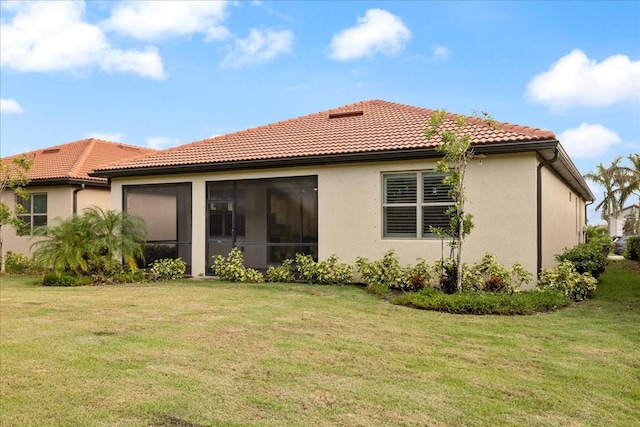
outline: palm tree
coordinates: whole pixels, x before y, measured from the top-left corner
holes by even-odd
[[[597,171],[588,173],[584,175],[585,178],[604,187],[603,199],[599,204],[595,206],[595,211],[602,210],[601,217],[607,221],[610,236],[612,234],[611,225],[611,221],[619,212],[622,206],[620,188],[622,187],[623,177],[620,166],[617,164],[621,161],[622,157],[617,157],[612,162],[610,166],[606,167],[601,163],[597,165]]]
[[[630,196],[635,195],[640,197],[640,154],[632,154],[627,157],[632,166],[624,166],[620,167],[621,181],[622,185],[620,189],[620,200],[622,205]]]
[[[110,210],[105,211],[98,207],[93,207],[83,210],[83,220],[87,222],[95,239],[95,250],[102,262],[98,266],[106,272],[113,272],[122,259],[132,272],[137,268],[136,260],[144,258],[144,246],[146,239],[146,233],[143,220],[138,217],[121,212]]]
[[[34,232],[34,236],[42,238],[31,246],[36,248],[33,256],[45,272],[51,268],[58,277],[67,272],[77,275],[85,275],[93,273],[104,273],[109,274],[115,272],[123,260],[132,271],[136,269],[136,258],[143,258],[146,234],[143,222],[140,218],[111,210],[105,211],[97,207],[87,208],[81,216],[73,216],[65,220],[57,218],[52,225],[37,228]]]
[[[619,190],[620,196],[620,203],[622,207],[627,199],[635,195],[640,198],[640,154],[630,154],[627,158],[632,166],[624,166],[620,168],[621,180],[621,186]],[[636,208],[635,210],[636,214],[636,224],[640,222],[640,209]]]
[[[33,255],[38,265],[45,272],[51,268],[58,277],[67,271],[76,275],[87,274],[94,259],[94,252],[91,248],[93,242],[90,231],[80,217],[74,216],[65,220],[58,218],[54,219],[53,224],[36,228],[33,234],[41,239],[32,244],[32,248],[36,248]]]

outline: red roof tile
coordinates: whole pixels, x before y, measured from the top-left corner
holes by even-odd
[[[427,138],[424,133],[429,117],[433,114],[432,110],[378,100],[370,100],[325,111],[200,141],[166,150],[149,156],[133,159],[98,169],[103,171],[222,163],[261,160],[294,158],[428,148],[436,147],[440,143],[439,136]],[[494,144],[498,143],[547,141],[556,137],[551,131],[498,122],[495,129],[478,120],[469,119],[472,145]],[[456,115],[448,113],[445,128],[454,128]]]
[[[25,156],[33,160],[32,165],[27,174],[30,181],[77,179],[104,182],[106,178],[91,177],[87,173],[99,167],[124,160],[159,152],[156,150],[90,138],[42,149],[13,156],[2,158],[3,163],[9,161],[18,156]]]

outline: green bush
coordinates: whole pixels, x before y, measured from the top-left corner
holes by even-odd
[[[269,266],[264,275],[267,282],[295,282],[295,275],[293,269],[293,260],[288,259],[284,260],[280,266]]]
[[[351,266],[341,262],[340,258],[333,254],[326,260],[318,262],[314,261],[311,255],[296,254],[296,267],[302,280],[309,283],[326,284],[335,284],[337,285],[351,283],[353,280],[353,270]]]
[[[512,293],[518,291],[522,285],[529,284],[533,276],[519,263],[514,263],[510,269],[505,268],[502,264],[498,263],[494,255],[486,252],[481,262],[468,266],[463,266],[463,290],[476,290],[492,292],[507,292]]]
[[[371,261],[366,258],[358,257],[356,260],[356,270],[362,281],[368,285],[372,286],[379,285],[385,285],[390,289],[399,290],[416,291],[430,285],[433,278],[433,270],[425,260],[419,258],[415,267],[410,266],[404,267],[401,266],[394,250],[392,249],[385,253],[381,259],[376,261]]]
[[[93,282],[92,278],[88,276],[77,276],[69,274],[65,274],[59,275],[53,272],[49,272],[44,275],[42,279],[42,285],[47,286],[55,286],[70,287],[91,285]]]
[[[538,289],[543,290],[554,290],[563,294],[575,301],[579,301],[587,299],[591,297],[596,289],[598,281],[589,273],[579,273],[571,261],[566,260],[560,262],[553,270],[547,269],[542,270],[538,284]]]
[[[109,285],[127,283],[136,283],[145,281],[147,278],[146,274],[144,270],[138,269],[131,271],[121,268],[120,270],[108,273],[100,272],[96,272],[90,275],[92,285]]]
[[[435,269],[440,272],[440,274],[437,287],[446,294],[453,294],[457,292],[457,283],[458,271],[456,261],[452,259],[442,259],[435,262]],[[465,274],[465,269],[466,265],[463,264],[463,279],[468,274]],[[463,289],[465,281],[463,280]]]
[[[138,269],[134,271],[125,271],[116,274],[112,276],[112,280],[116,283],[137,283],[145,281],[147,277],[143,269]]]
[[[627,240],[626,255],[627,259],[633,260],[640,261],[640,236],[633,237],[629,237]]]
[[[234,247],[230,252],[226,258],[220,255],[213,256],[213,264],[211,268],[214,275],[218,276],[220,279],[235,282],[241,282],[258,283],[264,281],[264,276],[259,272],[257,270],[245,267],[242,253],[239,249]]]
[[[35,262],[29,257],[23,254],[11,251],[7,251],[5,258],[5,272],[13,274],[27,274],[35,272],[36,268]]]
[[[180,258],[175,259],[167,259],[155,260],[151,265],[149,273],[152,280],[173,280],[181,278],[184,276],[186,269],[186,263]]]
[[[371,284],[367,284],[366,289],[367,292],[373,295],[384,297],[388,295],[390,291],[388,284],[380,283],[369,283]]]
[[[582,243],[570,249],[566,249],[561,254],[557,254],[555,257],[558,262],[569,261],[574,265],[579,274],[588,273],[596,279],[604,272],[607,264],[608,263],[607,256],[602,249],[602,246],[595,243]]]
[[[520,315],[551,311],[567,306],[570,302],[569,298],[559,292],[548,290],[543,292],[537,291],[522,292],[514,294],[466,291],[453,294],[446,294],[439,290],[426,287],[423,291],[415,293],[405,293],[390,300],[394,304],[408,306],[416,308],[459,314],[468,314],[485,315],[489,314],[510,315]]]

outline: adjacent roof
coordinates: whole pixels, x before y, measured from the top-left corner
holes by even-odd
[[[428,119],[433,114],[432,110],[378,100],[371,100],[348,105],[334,109],[200,141],[163,151],[154,155],[122,162],[98,169],[102,172],[130,170],[144,168],[165,168],[192,165],[216,165],[243,162],[336,156],[363,153],[385,153],[421,149],[434,149],[440,142],[439,136],[428,138],[425,134]],[[497,123],[494,129],[482,121],[470,118],[470,131],[475,146],[555,140],[554,132],[505,123]],[[455,126],[456,115],[449,114],[444,127],[451,129]]]
[[[53,182],[59,183],[72,182],[107,183],[107,178],[91,176],[87,173],[101,166],[157,152],[157,150],[90,138],[37,150],[13,156],[2,158],[3,163],[11,161],[14,157],[25,156],[33,161],[27,175],[32,185]]]

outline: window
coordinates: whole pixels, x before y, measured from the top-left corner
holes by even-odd
[[[31,194],[27,200],[19,196],[17,198],[17,204],[21,205],[24,211],[17,216],[27,225],[20,235],[27,235],[33,233],[34,228],[47,225],[47,194]]]
[[[383,174],[383,237],[405,237],[409,238],[426,237],[436,237],[429,231],[431,227],[449,228],[449,219],[445,211],[454,204],[449,194],[451,187],[442,183],[443,175],[430,171],[422,172],[392,173]]]

